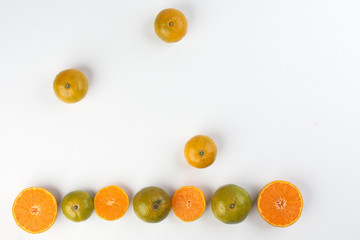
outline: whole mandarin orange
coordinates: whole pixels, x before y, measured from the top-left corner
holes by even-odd
[[[66,103],[74,103],[79,101],[84,98],[88,90],[88,81],[86,77],[80,70],[74,69],[69,69],[61,72],[57,75],[54,81],[53,86],[54,91],[57,97],[62,101]]]
[[[217,153],[217,148],[214,142],[210,137],[202,135],[197,135],[189,140],[186,144],[185,146],[184,153],[186,159],[191,166],[198,168],[205,168],[211,165],[215,160]]]
[[[185,35],[187,31],[188,25],[186,18],[183,13],[178,10],[173,8],[168,8],[170,9],[165,9],[160,12],[156,17],[154,25],[155,31],[158,37],[164,41],[170,43],[176,42],[182,39]]]

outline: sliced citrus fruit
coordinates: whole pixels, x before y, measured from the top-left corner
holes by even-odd
[[[86,77],[80,70],[74,69],[69,69],[61,72],[57,75],[54,81],[53,86],[54,91],[57,97],[62,101],[66,103],[74,103],[79,101],[84,98],[87,93],[88,89],[88,81]]]
[[[49,229],[54,223],[56,219],[57,215],[57,203],[55,198],[50,192],[43,188],[36,187],[32,187],[23,190],[17,197],[14,202],[12,210],[13,216],[15,221],[18,226],[27,232],[34,234],[41,233]]]
[[[159,38],[166,42],[170,43],[179,41],[180,40],[184,37],[187,31],[188,25],[186,18],[182,12],[178,10],[173,8],[168,8],[170,9],[165,9],[160,12],[156,17],[154,25],[155,31]]]
[[[129,204],[129,199],[125,191],[121,188],[115,185],[111,185],[103,188],[99,190],[94,199],[94,206],[96,214],[101,218],[105,220],[111,221],[116,220],[122,217],[126,212],[128,208]]]
[[[217,148],[214,142],[210,137],[201,135],[197,135],[189,140],[186,144],[184,150],[184,154],[186,159],[191,166],[198,168],[205,168],[211,165],[215,160],[217,153]]]
[[[291,225],[296,222],[299,218],[301,214],[303,206],[303,201],[302,196],[300,192],[296,186],[290,183],[285,181],[278,180],[270,183],[263,188],[260,193],[257,200],[257,207],[260,214],[265,221],[274,226],[279,227],[286,227]]]
[[[186,222],[191,222],[201,217],[205,210],[206,206],[206,201],[204,193],[199,189],[193,186],[184,186],[176,191],[172,199],[172,204],[173,210],[176,216],[182,220]]]

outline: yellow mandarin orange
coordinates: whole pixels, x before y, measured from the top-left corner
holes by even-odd
[[[185,146],[184,153],[186,159],[191,166],[198,168],[205,168],[211,165],[215,160],[217,153],[217,148],[214,142],[210,137],[201,135],[197,135],[189,140],[186,144]]]
[[[61,72],[57,75],[54,81],[53,86],[54,91],[57,97],[62,101],[66,103],[74,103],[79,101],[84,98],[87,93],[88,89],[88,81],[86,77],[80,70],[74,69],[69,69]]]
[[[185,35],[187,31],[188,25],[186,18],[183,13],[178,10],[173,8],[168,8],[170,9],[165,9],[160,12],[156,17],[154,25],[155,31],[158,37],[164,41],[169,43],[176,42],[182,39]]]

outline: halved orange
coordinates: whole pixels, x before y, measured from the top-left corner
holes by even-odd
[[[55,198],[50,192],[43,188],[36,187],[32,187],[23,190],[17,197],[14,202],[12,209],[13,216],[16,223],[20,228],[27,232],[34,234],[45,232],[47,230],[53,225],[56,219],[57,215],[57,203]]]
[[[303,206],[303,201],[302,196],[300,192],[296,186],[290,183],[285,181],[278,180],[270,183],[263,188],[260,193],[257,200],[257,207],[260,214],[265,221],[274,226],[279,227],[286,227],[291,225],[296,222],[299,218],[301,214]]]
[[[103,188],[99,190],[94,199],[94,206],[96,214],[101,218],[105,220],[111,221],[116,220],[122,217],[126,212],[128,208],[129,204],[129,199],[125,191],[121,188],[115,185],[111,185]]]
[[[199,189],[193,186],[184,186],[177,190],[174,195],[172,199],[172,204],[173,210],[176,216],[182,220],[186,222],[191,222],[201,217],[205,210],[206,206],[206,201],[204,193]]]

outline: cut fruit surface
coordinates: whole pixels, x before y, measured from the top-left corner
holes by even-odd
[[[206,206],[206,201],[204,193],[199,189],[195,187],[191,186],[186,186],[177,190],[174,195],[172,199],[172,204],[173,210],[176,216],[182,220],[186,222],[190,222],[195,220],[201,217],[205,210]]]
[[[57,215],[57,203],[55,197],[50,192],[43,188],[33,187],[23,190],[17,197],[14,202],[12,210],[13,216],[15,221],[20,228],[27,232],[34,234],[41,233],[49,229],[54,223],[56,219]]]
[[[97,193],[94,199],[94,205],[96,214],[102,219],[111,221],[116,220],[122,217],[126,212],[128,208],[129,204],[129,200],[128,196],[125,191],[121,188],[115,185],[111,185],[103,188]]]
[[[279,227],[286,227],[291,225],[296,222],[299,218],[301,214],[303,206],[303,201],[302,196],[300,192],[296,186],[290,183],[285,181],[278,180],[270,183],[263,188],[260,193],[257,200],[257,207],[260,214],[265,221],[274,226]]]

